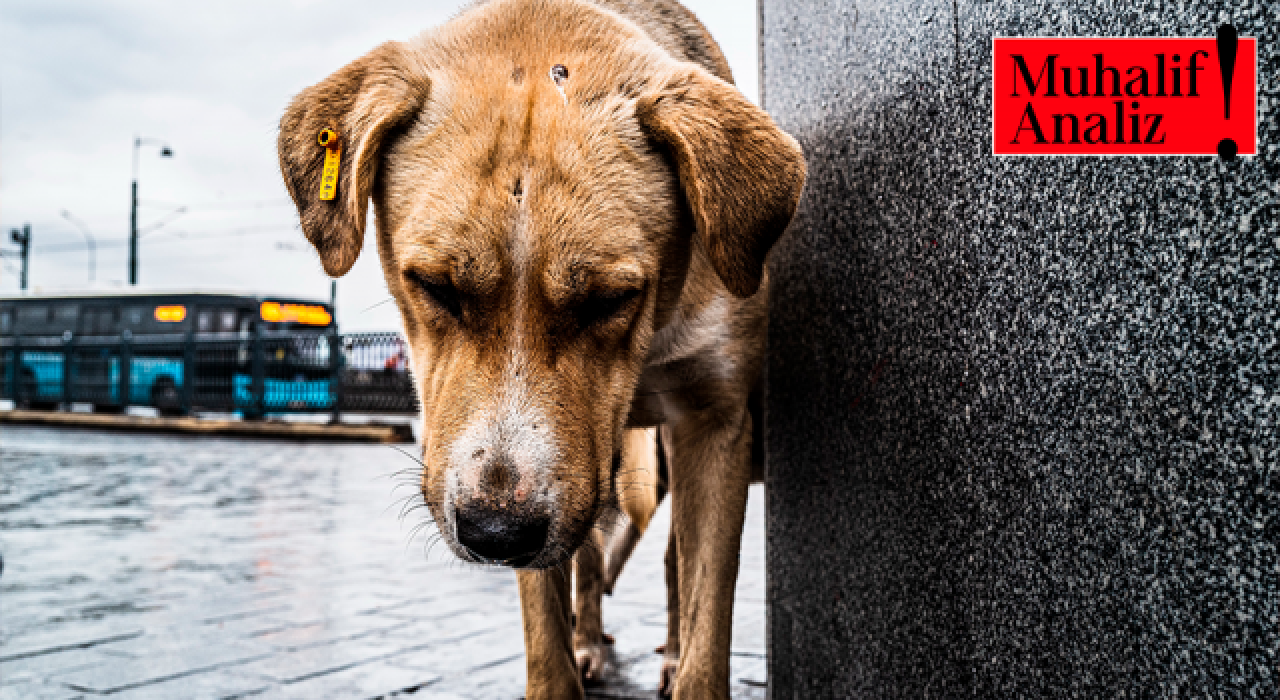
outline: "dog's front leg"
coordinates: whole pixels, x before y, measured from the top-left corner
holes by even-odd
[[[544,570],[520,570],[518,576],[527,663],[527,700],[576,700],[585,697],[578,675],[572,645],[570,584],[567,573],[561,569]]]
[[[678,585],[679,629],[679,658],[674,687],[674,700],[728,699],[729,695],[729,661],[734,593],[739,561],[739,551],[751,473],[750,457],[751,417],[742,409],[735,418],[725,421],[723,414],[690,416],[671,427],[674,436],[671,499]]]

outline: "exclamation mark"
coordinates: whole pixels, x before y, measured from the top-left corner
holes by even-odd
[[[1222,81],[1224,106],[1224,120],[1231,120],[1231,90],[1237,54],[1238,38],[1237,30],[1231,24],[1225,24],[1218,27],[1216,40],[1218,59]],[[1238,146],[1232,138],[1223,138],[1218,145],[1218,155],[1225,161],[1232,161],[1238,152]]]

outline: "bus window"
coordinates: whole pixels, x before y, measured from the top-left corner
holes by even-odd
[[[72,305],[55,306],[54,313],[54,320],[58,327],[69,330],[74,328],[79,316],[79,307]]]
[[[49,320],[49,308],[42,305],[30,305],[18,308],[17,318],[18,324],[26,328],[33,326],[43,326],[47,324]]]
[[[236,326],[237,314],[235,309],[224,309],[219,312],[219,317],[218,330],[221,332],[232,332],[236,330]]]
[[[197,317],[197,331],[203,333],[213,332],[213,312],[208,310],[198,312]]]
[[[6,309],[0,312],[0,334],[8,334],[13,332],[12,312]]]
[[[81,315],[81,323],[82,333],[91,334],[105,334],[113,332],[116,318],[114,310],[101,308],[97,309],[90,308],[84,310]]]

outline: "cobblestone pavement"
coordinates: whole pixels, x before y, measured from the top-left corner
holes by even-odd
[[[388,447],[312,445],[277,442],[103,434],[5,426],[0,433],[0,635],[0,699],[51,700],[107,695],[113,699],[262,697],[277,698],[518,698],[523,696],[524,662],[515,576],[507,570],[462,565],[440,547],[427,552],[423,535],[410,539],[413,515],[400,522],[390,473],[413,463]],[[610,681],[589,691],[597,698],[654,698],[661,658],[652,651],[666,635],[662,562],[669,519],[665,505],[605,606],[605,629],[617,638]],[[735,618],[732,685],[735,698],[764,698],[764,596],[762,490],[752,490]]]

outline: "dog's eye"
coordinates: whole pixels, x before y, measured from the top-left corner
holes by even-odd
[[[638,299],[641,293],[640,289],[623,290],[597,293],[591,295],[575,308],[575,313],[581,326],[585,327],[612,319],[628,308],[634,300]]]
[[[416,273],[410,273],[410,278],[413,282],[433,303],[456,319],[462,320],[462,296],[454,286],[450,283],[425,277]]]

